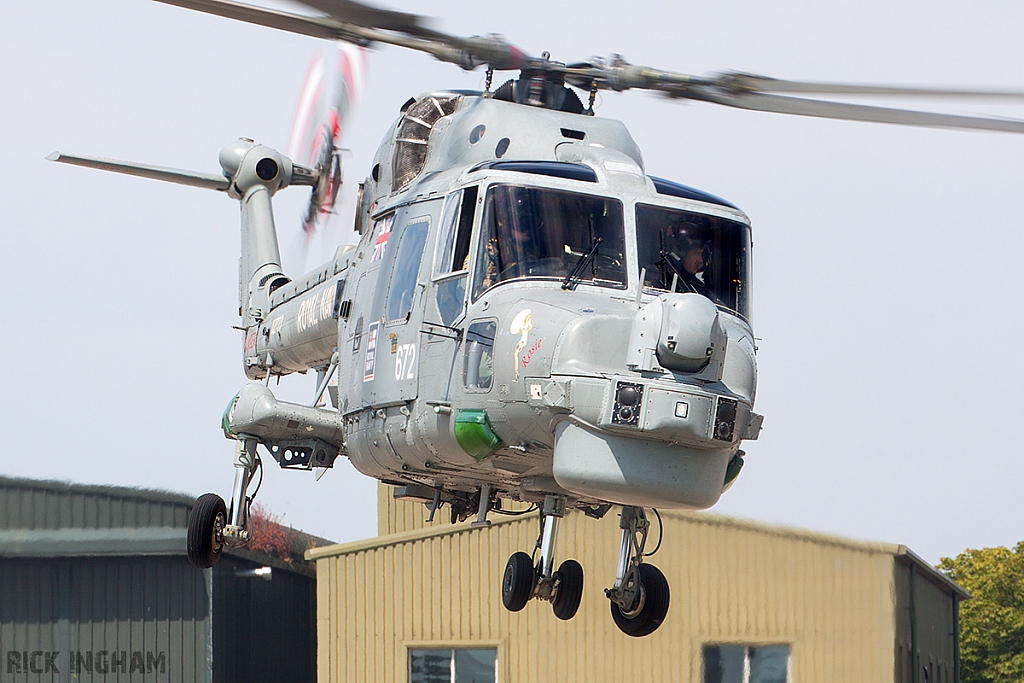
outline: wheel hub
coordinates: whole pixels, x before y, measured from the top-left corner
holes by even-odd
[[[211,547],[213,552],[219,554],[222,550],[225,544],[224,533],[224,529],[226,525],[226,517],[222,514],[218,514],[215,518],[211,531]]]
[[[638,587],[635,583],[631,587],[634,593],[633,599],[627,602],[627,606],[620,605],[622,608],[622,614],[625,618],[630,619],[636,618],[642,611],[646,602],[646,591],[641,583]],[[623,597],[626,598],[625,594]]]

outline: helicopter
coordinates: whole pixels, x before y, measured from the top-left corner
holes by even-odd
[[[462,39],[427,29],[417,17],[349,3],[330,3],[334,19],[313,19],[219,2],[173,3],[325,38],[404,45],[461,66],[520,71],[519,77],[490,92],[436,91],[410,101],[381,146],[362,191],[356,222],[360,245],[340,248],[332,262],[293,282],[281,269],[270,198],[287,185],[311,186],[317,206],[336,174],[333,158],[306,169],[271,149],[243,139],[221,151],[222,174],[202,174],[61,155],[56,159],[221,190],[242,202],[243,242],[240,299],[246,373],[255,382],[295,372],[317,371],[319,379],[312,407],[278,402],[265,384],[249,384],[233,398],[224,417],[225,434],[236,441],[237,479],[229,508],[212,493],[199,499],[190,529],[190,558],[201,567],[214,563],[222,545],[244,544],[250,484],[259,465],[259,444],[286,468],[328,467],[342,454],[360,470],[394,486],[397,495],[482,522],[507,499],[537,503],[541,520],[538,559],[521,552],[510,558],[502,584],[505,607],[519,610],[533,597],[551,601],[558,618],[572,618],[583,588],[582,567],[568,559],[555,569],[558,521],[568,507],[598,516],[621,504],[623,536],[615,584],[608,592],[615,622],[628,635],[646,635],[658,627],[668,610],[668,584],[643,557],[648,507],[710,508],[742,467],[741,440],[757,438],[761,418],[752,412],[757,372],[750,316],[750,220],[729,202],[680,184],[646,176],[639,151],[622,124],[592,116],[595,92],[641,88],[731,106],[860,120],[1022,132],[1021,123],[818,102],[772,94],[780,92],[854,93],[821,84],[796,84],[740,74],[704,79],[634,66],[619,59],[567,65],[528,56],[497,37]],[[329,389],[334,409],[316,407]],[[591,98],[587,107],[570,86]],[[893,95],[925,94],[890,88]]]

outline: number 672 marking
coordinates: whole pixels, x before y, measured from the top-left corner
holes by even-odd
[[[415,344],[405,344],[398,347],[396,355],[395,374],[396,380],[410,380],[415,378],[415,363],[417,350]]]

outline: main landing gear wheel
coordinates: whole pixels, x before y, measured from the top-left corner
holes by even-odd
[[[558,586],[552,605],[555,616],[561,620],[568,620],[574,617],[580,606],[583,591],[584,579],[583,567],[576,561],[571,559],[562,563],[555,575]]]
[[[552,603],[555,614],[558,618],[564,620],[572,618],[579,608],[583,585],[583,570],[575,560],[566,560],[556,572],[554,562],[558,526],[565,513],[566,502],[564,497],[549,494],[545,498],[540,513],[540,533],[535,548],[537,552],[536,562],[530,555],[523,552],[516,552],[508,559],[502,581],[502,601],[507,610],[514,612],[522,610],[530,599],[535,597]]]
[[[533,563],[531,557],[524,552],[516,552],[508,559],[502,581],[502,600],[506,609],[513,612],[521,611],[526,605],[532,596],[535,580]]]
[[[611,603],[612,617],[617,627],[625,634],[634,637],[642,637],[654,632],[661,624],[667,615],[670,599],[669,584],[661,571],[651,564],[640,564],[636,569],[633,580],[639,577],[639,585],[633,605],[630,609],[624,610],[615,602]]]
[[[223,531],[227,523],[227,512],[225,502],[218,494],[208,493],[201,496],[196,500],[189,517],[187,532],[187,554],[189,562],[194,566],[201,569],[212,568],[217,562],[224,546]]]

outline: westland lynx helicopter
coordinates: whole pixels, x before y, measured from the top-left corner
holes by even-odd
[[[620,58],[567,64],[529,55],[496,36],[461,38],[433,30],[419,17],[342,0],[304,0],[327,16],[302,16],[215,0],[164,0],[180,6],[320,38],[368,46],[379,42],[415,49],[467,69],[488,68],[485,91],[434,91],[409,100],[383,140],[361,189],[354,223],[360,242],[339,247],[332,261],[296,280],[283,273],[272,207],[273,194],[289,186],[312,187],[310,218],[332,202],[342,175],[332,139],[309,168],[249,139],[231,143],[220,152],[220,175],[56,154],[51,159],[222,191],[241,203],[239,303],[247,384],[230,400],[221,424],[235,444],[236,476],[230,505],[213,493],[198,498],[188,527],[188,558],[198,567],[212,567],[225,546],[245,545],[252,485],[261,465],[260,447],[286,469],[328,468],[345,455],[359,471],[394,487],[394,496],[428,503],[431,517],[446,505],[453,521],[533,510],[508,508],[511,502],[534,504],[540,521],[536,552],[517,552],[508,559],[502,582],[502,603],[517,612],[534,598],[551,602],[556,618],[571,619],[581,604],[584,569],[572,558],[556,564],[558,522],[570,508],[598,518],[620,505],[621,540],[614,582],[606,591],[615,625],[631,637],[651,634],[667,616],[670,592],[664,575],[646,560],[647,508],[705,509],[715,504],[743,467],[742,440],[757,438],[763,418],[755,413],[756,357],[751,325],[751,222],[737,206],[699,190],[648,175],[639,149],[622,123],[593,116],[598,90],[646,89],[674,97],[761,111],[910,125],[1024,132],[1024,122],[894,109],[811,99],[792,95],[1020,97],[1021,93],[938,90],[791,82],[735,73],[703,78],[628,64]],[[270,377],[316,371],[316,392],[307,406],[278,400],[269,388]],[[494,71],[519,72],[492,92]]]

